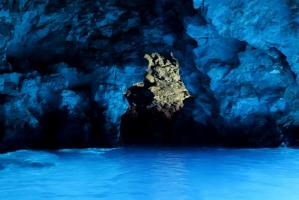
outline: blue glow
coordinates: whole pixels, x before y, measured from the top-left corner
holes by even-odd
[[[299,151],[291,149],[247,149],[240,150],[226,149],[140,149],[140,148],[107,150],[99,149],[75,150],[62,150],[49,153],[45,152],[23,151],[0,155],[0,199],[11,200],[54,199],[59,200],[76,199],[81,200],[102,199],[117,200],[121,199],[166,200],[171,199],[180,200],[184,199],[189,200],[227,200],[231,199],[254,200],[266,199],[277,200],[285,199],[292,200],[297,200],[299,195]]]

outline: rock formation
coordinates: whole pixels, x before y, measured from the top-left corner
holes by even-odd
[[[149,62],[147,72],[145,79],[143,83],[138,83],[132,88],[127,91],[126,95],[129,100],[130,104],[133,108],[129,109],[134,109],[134,106],[138,106],[138,102],[134,102],[134,99],[130,96],[138,96],[138,94],[134,94],[134,90],[148,90],[148,92],[151,92],[152,100],[146,107],[145,109],[154,109],[165,114],[165,116],[170,118],[176,112],[183,108],[184,104],[184,100],[190,97],[189,93],[181,79],[179,72],[179,64],[177,60],[172,57],[168,59],[156,53],[146,54],[145,57]]]
[[[125,95],[130,105],[127,112],[123,117],[123,127],[122,132],[125,143],[150,143],[167,143],[170,141],[166,141],[166,135],[170,135],[176,113],[183,109],[185,101],[190,97],[189,93],[181,79],[179,71],[179,63],[172,55],[168,58],[164,57],[157,53],[153,53],[151,54],[146,54],[145,57],[148,61],[148,68],[143,82],[137,83],[128,90]]]
[[[295,146],[299,145],[299,92],[298,88],[299,66],[298,36],[299,30],[299,6],[297,0],[204,0],[204,9],[201,0],[155,0],[151,1],[135,0],[130,1],[118,0],[105,1],[65,0],[60,1],[6,0],[0,2],[0,149],[7,150],[22,148],[44,148],[110,146],[119,145],[123,130],[131,126],[125,124],[129,104],[123,94],[135,83],[142,81],[146,65],[143,57],[146,52],[158,52],[161,56],[171,52],[180,63],[180,74],[184,87],[178,82],[170,87],[154,75],[154,80],[159,86],[151,85],[152,77],[148,77],[143,86],[134,88],[139,94],[133,102],[137,102],[139,107],[151,105],[162,112],[150,124],[159,124],[159,120],[169,123],[164,133],[162,126],[153,132],[152,139],[185,143],[192,142],[203,145],[251,146],[257,147],[286,145]],[[181,92],[177,93],[178,88],[186,88],[188,93]],[[164,86],[169,88],[166,93],[160,91]],[[173,64],[171,56],[166,58]],[[186,98],[182,108],[182,100]]]

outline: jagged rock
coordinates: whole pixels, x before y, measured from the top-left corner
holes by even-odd
[[[184,105],[184,101],[191,96],[190,95],[180,77],[179,70],[179,64],[177,60],[172,57],[168,59],[156,53],[146,54],[145,57],[149,62],[146,76],[145,77],[144,83],[139,83],[135,86],[140,90],[147,90],[151,93],[153,98],[151,104],[147,105],[147,109],[155,109],[160,112],[163,112],[166,116],[170,118],[176,112],[180,110]],[[128,99],[132,99],[130,95],[137,95],[132,91],[136,88],[132,88],[132,90],[127,91],[126,95]],[[131,105],[137,105],[139,103],[132,101],[134,102],[130,102]]]
[[[132,87],[129,103],[134,101],[136,110],[130,115],[138,125],[135,137],[142,137],[148,133],[150,142],[160,141],[178,143],[210,144],[236,146],[277,146],[281,144],[298,145],[299,141],[298,43],[299,17],[298,0],[205,0],[203,5],[201,0],[188,0],[184,1],[162,0],[145,1],[141,0],[113,0],[109,1],[101,0],[88,1],[82,0],[21,1],[7,0],[0,2],[0,149],[77,147],[118,145],[121,137],[126,138],[120,131],[132,126],[128,121],[127,114],[123,115],[130,106],[123,95],[129,87],[143,79],[143,73],[146,66],[143,55],[148,52],[158,52],[162,55],[171,52],[180,62],[180,74],[183,85],[172,81],[177,80],[178,76],[167,76],[175,73],[171,70],[162,76],[171,79],[171,87],[154,74],[149,75],[143,85]],[[153,111],[144,113],[139,111],[149,109]],[[158,86],[150,84],[155,81]]]
[[[217,30],[219,34],[223,36],[237,39],[241,41],[245,41],[256,48],[263,50],[268,50],[272,48],[276,48],[285,55],[291,69],[296,75],[299,74],[299,52],[298,48],[299,40],[298,35],[299,25],[296,21],[296,16],[298,16],[298,10],[295,9],[299,5],[297,0],[274,0],[270,1],[260,0],[244,0],[240,1],[236,0],[225,0],[221,1],[215,0],[206,0],[206,4],[208,9],[207,16],[211,23]]]
[[[122,118],[122,127],[121,131],[123,142],[126,144],[200,144],[208,138],[205,131],[211,128],[207,123],[205,124],[195,121],[192,116],[192,110],[195,106],[194,99],[190,96],[189,92],[182,81],[180,75],[178,62],[172,55],[169,57],[164,57],[157,53],[150,54],[146,54],[145,57],[149,62],[147,71],[144,78],[144,82],[140,82],[129,88],[125,94],[126,97],[129,103],[129,108]],[[207,121],[203,120],[204,123]],[[210,134],[212,135],[216,132]]]

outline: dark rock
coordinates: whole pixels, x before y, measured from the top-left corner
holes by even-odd
[[[24,148],[52,148],[69,147],[112,146],[119,145],[121,136],[135,143],[142,141],[181,144],[187,143],[238,146],[261,146],[298,145],[299,109],[298,75],[299,71],[298,37],[299,27],[298,0],[274,0],[270,1],[252,0],[205,0],[203,7],[201,0],[190,1],[156,0],[151,1],[137,0],[128,1],[122,0],[99,0],[89,1],[81,0],[24,1],[6,0],[0,3],[0,150]],[[135,83],[142,81],[146,64],[143,55],[150,52],[156,52],[165,55],[171,52],[179,60],[181,80],[192,98],[186,99],[183,107],[179,106],[162,115],[158,112],[149,112],[145,107],[153,102],[154,97],[147,84],[143,87],[130,87]],[[135,102],[140,107],[134,128],[125,113],[129,105],[124,94],[129,89],[135,96],[130,95],[128,99],[129,103]],[[122,136],[120,129],[132,130],[137,134]],[[166,108],[155,105],[160,111]],[[141,135],[150,137],[138,139]]]

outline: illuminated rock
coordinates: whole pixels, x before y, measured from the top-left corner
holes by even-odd
[[[127,91],[126,95],[132,107],[139,106],[138,102],[134,102],[134,98],[130,98],[131,95],[138,96],[138,92],[133,91],[148,90],[143,93],[153,94],[148,96],[148,98],[152,98],[146,106],[148,110],[152,109],[156,110],[165,114],[165,116],[170,118],[173,114],[181,109],[184,105],[184,100],[190,97],[189,93],[181,79],[179,71],[179,64],[177,60],[172,56],[169,58],[164,57],[157,53],[150,54],[146,54],[145,57],[149,62],[148,66],[147,73],[145,77],[144,83],[139,83],[135,85]]]

